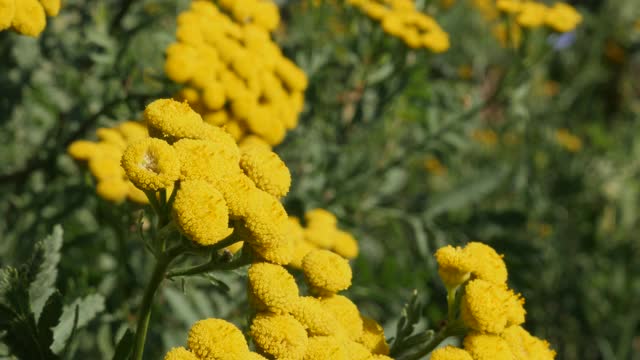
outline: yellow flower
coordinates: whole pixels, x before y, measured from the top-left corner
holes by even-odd
[[[327,250],[318,249],[310,252],[304,257],[302,264],[306,282],[313,288],[321,293],[336,293],[346,289],[351,286],[352,272],[350,267],[348,261],[339,255]]]
[[[361,316],[363,323],[363,332],[361,336],[357,339],[357,342],[365,346],[371,353],[376,354],[389,355],[389,347],[386,341],[383,328],[374,320],[365,316]]]
[[[317,249],[317,246],[305,240],[293,243],[293,253],[291,261],[288,265],[298,269],[302,269],[302,262],[305,256],[311,251]]]
[[[449,38],[447,33],[441,30],[437,30],[428,32],[422,36],[422,42],[423,46],[435,53],[441,53],[447,51],[450,47],[450,43]]]
[[[88,163],[89,169],[94,177],[99,180],[104,180],[112,178],[117,178],[121,179],[125,177],[125,173],[123,168],[122,168],[118,159],[111,156],[102,156],[98,155],[91,158]]]
[[[467,257],[461,248],[448,245],[437,250],[435,254],[435,257],[438,264],[438,274],[447,288],[454,288],[460,285],[469,279],[472,268],[472,264],[469,257]]]
[[[271,145],[258,136],[253,135],[249,135],[245,137],[244,137],[240,143],[239,144],[240,149],[242,150],[248,147],[259,147],[266,151],[267,150],[272,150]]]
[[[60,10],[61,6],[61,0],[39,0],[47,15],[50,16],[57,16]]]
[[[315,336],[309,338],[308,346],[303,359],[306,360],[350,360],[342,344],[340,339],[332,336]]]
[[[164,68],[165,72],[170,79],[177,83],[185,83],[192,79],[196,72],[196,70],[199,64],[197,50],[191,45],[180,43],[171,44],[167,49],[167,56]]]
[[[340,230],[336,230],[334,237],[334,242],[332,250],[336,253],[348,259],[354,259],[358,256],[359,250],[358,243],[354,237],[350,233]]]
[[[372,354],[372,356],[367,360],[392,360],[394,359],[386,355],[378,354]]]
[[[165,355],[164,360],[199,360],[199,358],[191,352],[183,347],[177,347],[173,348]]]
[[[517,23],[522,26],[525,27],[533,28],[542,26],[544,24],[548,9],[544,4],[532,1],[527,1],[522,4],[521,9],[516,19]]]
[[[95,131],[98,138],[102,142],[110,144],[122,149],[126,148],[127,143],[120,133],[116,129],[110,128],[99,128]]]
[[[372,355],[370,351],[363,345],[359,343],[352,340],[346,339],[342,339],[342,344],[344,349],[347,354],[347,358],[351,360],[367,360],[371,359]]]
[[[173,142],[178,139],[187,138],[197,139],[201,137],[204,126],[204,122],[199,114],[192,110],[186,102],[181,103],[171,99],[159,99],[146,106],[144,113],[144,117],[147,122],[151,136]]]
[[[116,176],[115,178],[110,178],[99,181],[96,188],[96,193],[102,198],[108,201],[119,203],[125,200],[128,193],[128,182]]]
[[[578,137],[570,132],[566,129],[558,129],[555,134],[556,140],[560,145],[568,151],[574,153],[580,151],[582,147],[582,140]]]
[[[222,195],[214,186],[204,181],[198,180],[190,180],[181,182],[173,204],[173,215],[177,225],[183,233],[189,237],[195,242],[205,246],[214,244],[227,237],[232,233],[233,229],[228,227],[228,209]]]
[[[152,138],[147,138],[129,145],[125,150],[122,156],[121,164],[125,171],[127,176],[134,185],[143,190],[156,191],[173,185],[180,175],[180,165],[175,150],[168,144],[164,141]]]
[[[472,275],[476,278],[492,282],[496,284],[505,284],[507,280],[508,274],[505,263],[501,256],[492,248],[484,244],[477,242],[472,242],[467,244],[463,250],[464,256],[470,259],[472,266]]]
[[[277,245],[272,245],[262,246],[254,244],[250,244],[251,247],[258,259],[260,259],[272,263],[281,265],[285,265],[289,264],[293,256],[293,245],[291,241],[285,237],[283,242],[282,242]]]
[[[240,166],[248,177],[253,180],[257,187],[278,198],[285,196],[288,192],[291,184],[291,175],[287,167],[277,154],[271,151],[258,146],[254,147],[247,146],[243,148],[240,162]]]
[[[257,353],[251,352],[247,354],[245,360],[267,360],[266,358],[259,354]]]
[[[446,346],[437,349],[431,353],[431,360],[473,360],[470,354],[466,351],[462,349],[451,346]]]
[[[508,344],[514,355],[514,360],[526,360],[530,359],[543,360],[554,360],[557,353],[549,348],[549,343],[532,335],[520,326],[510,326],[505,330],[501,336]]]
[[[252,15],[253,23],[269,31],[273,31],[278,27],[280,20],[280,16],[279,11],[277,5],[271,2],[261,2],[256,4]]]
[[[46,26],[46,18],[45,11],[41,4],[36,0],[17,0],[15,6],[15,11],[11,26],[17,32],[24,35],[35,37],[39,35],[43,31]]]
[[[461,301],[461,316],[465,324],[470,328],[477,331],[498,334],[502,332],[507,325],[508,315],[508,302],[512,294],[504,286],[495,284],[481,279],[476,279],[469,282],[465,287],[465,292]]]
[[[576,28],[582,21],[582,17],[580,13],[576,11],[576,9],[570,5],[563,3],[557,2],[546,12],[545,23],[557,32],[567,32]]]
[[[298,298],[298,288],[294,278],[288,271],[281,266],[268,263],[254,263],[249,267],[248,274],[248,289],[250,297],[258,311],[269,311],[275,313],[289,313],[293,308]]]
[[[180,180],[204,180],[217,185],[231,177],[239,175],[241,171],[233,149],[228,149],[224,144],[203,140],[183,139],[174,143],[173,145],[181,166]]]
[[[248,353],[249,351],[245,338],[241,331],[234,325],[222,319],[209,318],[205,320],[201,320],[197,322],[191,327],[188,337],[188,347],[198,358],[203,359],[229,360],[240,359]]]
[[[526,312],[524,305],[525,301],[523,297],[519,294],[515,294],[510,291],[511,294],[505,305],[507,310],[507,326],[516,325],[520,325],[525,322]]]
[[[96,154],[98,150],[98,147],[96,143],[84,140],[77,140],[70,144],[67,151],[71,157],[77,160],[88,160]]]
[[[332,313],[326,311],[320,300],[312,297],[299,297],[292,308],[291,315],[302,324],[310,336],[333,336],[342,337],[346,336],[345,330],[342,325]]]
[[[278,359],[297,360],[303,359],[308,343],[308,338],[305,329],[296,319],[289,315],[283,314],[279,314],[259,313],[253,320],[250,329],[250,334],[256,346],[261,352]]]
[[[144,192],[134,186],[131,182],[127,182],[127,198],[132,201],[137,203],[140,204],[144,205],[149,203],[149,200]]]
[[[225,90],[221,83],[215,82],[210,82],[204,90],[202,96],[203,103],[211,110],[217,110],[223,107],[226,102]]]
[[[328,311],[332,313],[341,324],[344,329],[346,330],[348,338],[354,341],[362,336],[363,330],[363,323],[357,306],[346,297],[339,295],[331,295],[331,296],[320,299],[323,307]]]
[[[140,122],[136,121],[125,121],[118,126],[117,129],[127,143],[136,141],[148,137],[148,131],[145,125]]]
[[[517,13],[521,11],[523,3],[519,0],[497,0],[496,4],[496,8],[502,12],[506,13],[511,14]]]
[[[254,183],[246,176],[240,173],[240,174],[228,178],[216,185],[217,189],[222,193],[229,209],[229,215],[233,218],[243,218],[249,214],[249,194],[250,194],[257,190]]]
[[[477,333],[470,333],[465,337],[463,342],[464,348],[471,355],[474,360],[514,360],[514,356],[507,342],[500,337],[496,335]],[[538,360],[539,358],[534,357],[530,358]]]
[[[299,68],[292,61],[285,57],[280,57],[276,63],[275,71],[277,74],[288,88],[294,91],[303,91],[307,88],[308,84],[308,80],[306,74]]]
[[[4,30],[10,27],[16,10],[16,4],[15,0],[0,0],[0,31]]]

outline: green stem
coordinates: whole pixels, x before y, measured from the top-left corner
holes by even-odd
[[[450,322],[442,329],[426,344],[424,348],[415,353],[409,355],[400,359],[404,360],[417,360],[429,354],[448,337],[453,336],[464,334],[467,331],[463,324],[459,321],[453,321],[455,322]]]
[[[251,263],[251,257],[244,255],[233,261],[227,262],[219,262],[215,259],[209,262],[199,265],[184,269],[180,269],[172,271],[167,274],[167,278],[171,279],[175,277],[184,276],[196,275],[210,272],[216,270],[231,270],[236,269],[243,266]]]
[[[145,289],[141,307],[139,311],[139,315],[134,343],[134,348],[132,360],[142,360],[146,338],[148,330],[153,300],[169,266],[174,259],[184,250],[180,247],[176,247],[162,254],[158,259],[156,263],[150,280]]]
[[[455,321],[455,306],[456,294],[459,287],[457,286],[451,289],[447,289],[447,294],[448,316],[448,322],[451,323]]]

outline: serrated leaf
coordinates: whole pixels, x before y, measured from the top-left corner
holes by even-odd
[[[43,308],[51,295],[56,291],[55,287],[55,283],[57,276],[57,267],[60,260],[60,251],[62,244],[63,231],[61,225],[56,225],[52,233],[43,240],[37,244],[35,252],[40,254],[34,256],[35,261],[40,261],[40,264],[30,264],[38,267],[34,281],[29,286],[29,297],[31,309],[34,315],[35,319],[39,319]]]
[[[105,305],[103,296],[98,294],[92,294],[80,299],[76,299],[72,304],[65,306],[60,321],[53,331],[54,335],[54,341],[50,348],[54,353],[59,354],[65,347],[74,329],[74,320],[76,309],[76,307],[79,315],[77,321],[77,328],[80,328],[84,326],[98,314],[104,310]]]
[[[128,359],[131,353],[133,345],[134,340],[134,336],[131,330],[127,329],[118,343],[112,360],[124,360]]]

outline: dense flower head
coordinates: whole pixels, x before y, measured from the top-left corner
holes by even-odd
[[[373,319],[365,316],[361,316],[363,323],[363,333],[356,341],[365,346],[371,353],[376,354],[389,355],[389,346],[386,341],[383,328],[380,324]]]
[[[345,350],[347,354],[347,358],[351,360],[366,360],[370,359],[372,355],[370,351],[363,345],[353,340],[347,339],[343,339],[342,345]]]
[[[501,333],[507,325],[507,306],[512,294],[507,288],[501,285],[497,285],[491,282],[479,279],[475,279],[470,281],[465,287],[465,292],[461,301],[461,316],[466,325],[470,328],[482,332],[497,334]]]
[[[446,52],[450,46],[448,34],[443,30],[433,18],[423,13],[416,9],[412,1],[404,0],[389,1],[385,0],[350,0],[347,2],[356,7],[372,19],[380,22],[384,31],[390,35],[401,39],[409,48],[424,48],[436,53]]]
[[[254,306],[261,311],[269,311],[275,313],[286,313],[291,311],[295,306],[298,300],[298,288],[294,278],[283,266],[263,262],[251,264],[248,271],[248,290]]]
[[[357,306],[350,300],[346,297],[341,295],[332,295],[320,299],[323,307],[328,311],[332,313],[341,324],[347,332],[347,337],[354,341],[360,338],[363,332],[363,323]]]
[[[458,247],[453,247],[448,245],[437,250],[435,254],[435,257],[438,264],[438,272],[441,279],[448,288],[452,288],[458,286],[468,280],[471,274],[472,266],[470,259],[466,257],[462,249]]]
[[[470,260],[472,277],[492,282],[496,284],[506,284],[508,276],[507,268],[501,255],[497,253],[494,249],[487,245],[479,242],[470,242],[463,248],[463,256]]]
[[[127,121],[111,128],[98,128],[95,135],[100,139],[96,142],[85,140],[78,140],[71,143],[67,150],[68,154],[73,158],[79,161],[85,162],[88,168],[96,180],[96,193],[102,198],[110,202],[119,203],[127,199],[137,203],[146,204],[148,200],[145,194],[131,183],[120,163],[124,150],[129,144],[148,137],[147,129],[142,123],[134,121]]]
[[[308,344],[308,339],[307,334],[303,326],[294,318],[290,315],[284,314],[259,313],[253,320],[250,327],[250,334],[255,344],[259,351],[270,356],[278,359],[297,360],[302,360],[306,351]]]
[[[207,181],[216,184],[223,182],[232,177],[240,174],[240,169],[238,163],[238,159],[234,157],[233,149],[223,144],[205,140],[186,139],[182,139],[175,142],[173,146],[178,157],[181,167],[180,180],[191,179],[198,179]]]
[[[303,71],[283,55],[280,49],[273,41],[270,33],[279,25],[279,10],[272,1],[260,0],[219,1],[219,7],[208,1],[193,1],[190,9],[178,15],[177,42],[169,46],[166,51],[165,72],[170,79],[185,86],[177,96],[188,102],[210,125],[223,126],[237,141],[249,136],[258,136],[271,146],[279,144],[288,130],[297,126],[297,118],[303,107],[304,101],[303,93],[307,86],[307,78]]]
[[[234,325],[224,320],[220,319],[211,318],[196,322],[190,329],[188,337],[188,347],[198,358],[203,359],[226,360],[233,360],[240,359],[248,353],[249,351],[245,338],[241,331]]]
[[[554,30],[562,33],[570,31],[576,28],[582,21],[582,17],[580,13],[569,4],[557,2],[550,8],[548,10],[545,17],[545,23]]]
[[[145,138],[129,145],[123,152],[121,163],[125,171],[127,176],[135,186],[143,190],[155,191],[173,186],[174,182],[180,177],[180,164],[174,148],[164,141],[159,139],[149,138]]]
[[[177,225],[181,231],[195,242],[201,245],[212,245],[229,236],[234,230],[228,227],[229,219],[227,206],[221,193],[212,185],[206,181],[198,180],[188,180],[181,182],[173,204],[173,216]]]
[[[164,360],[200,360],[196,355],[183,347],[176,347],[174,348],[173,348],[165,355]]]
[[[156,138],[163,139],[171,143],[178,139],[182,139],[186,138],[195,139],[200,138],[205,127],[201,116],[197,113],[185,102],[179,102],[169,99],[160,99],[153,102],[146,107],[144,113],[144,117],[148,125],[150,135]]]
[[[307,349],[303,359],[306,360],[349,360],[347,353],[339,338],[331,336],[315,336],[309,338]]]
[[[548,342],[540,339],[532,335],[520,326],[509,326],[500,336],[506,341],[514,355],[514,360],[524,360],[528,359],[545,360],[553,360],[556,355],[555,351],[551,350]]]
[[[351,286],[352,271],[347,260],[339,255],[327,250],[318,249],[310,252],[304,257],[302,264],[306,282],[315,290],[321,293],[336,293],[346,289]]]
[[[46,16],[57,16],[61,6],[61,0],[0,0],[0,31],[10,28],[12,30],[20,34],[33,37],[39,36],[46,26]]]
[[[543,25],[545,20],[546,14],[548,8],[545,4],[534,1],[525,1],[521,6],[516,18],[517,23],[521,26],[526,27],[532,28],[539,27]]]
[[[432,352],[430,360],[474,360],[468,352],[462,349],[451,346],[447,346],[436,349]]]
[[[291,176],[288,168],[276,153],[259,146],[244,146],[241,153],[240,165],[245,174],[255,183],[257,187],[278,198],[285,196],[288,192],[291,184]]]
[[[342,325],[332,313],[327,311],[323,306],[320,300],[309,296],[305,296],[297,299],[290,314],[299,321],[307,331],[309,336],[333,336],[342,337],[346,336],[345,330]]]
[[[474,360],[514,360],[514,355],[508,343],[504,339],[499,336],[490,334],[476,333],[472,332],[465,337],[463,342],[464,348],[471,355]]]

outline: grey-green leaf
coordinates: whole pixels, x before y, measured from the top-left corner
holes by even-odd
[[[30,305],[35,319],[39,319],[43,308],[49,298],[56,291],[55,284],[58,272],[57,267],[60,260],[60,251],[62,244],[63,231],[61,225],[56,225],[53,230],[53,233],[48,236],[37,245],[36,251],[42,251],[42,261],[39,265],[35,279],[29,286],[29,290]]]
[[[95,316],[103,311],[105,306],[104,296],[98,294],[92,294],[81,299],[77,299],[71,304],[65,307],[59,323],[54,329],[54,341],[50,348],[54,353],[59,354],[65,347],[74,329],[74,320],[76,309],[76,307],[78,312],[77,327],[78,329],[88,324]]]

